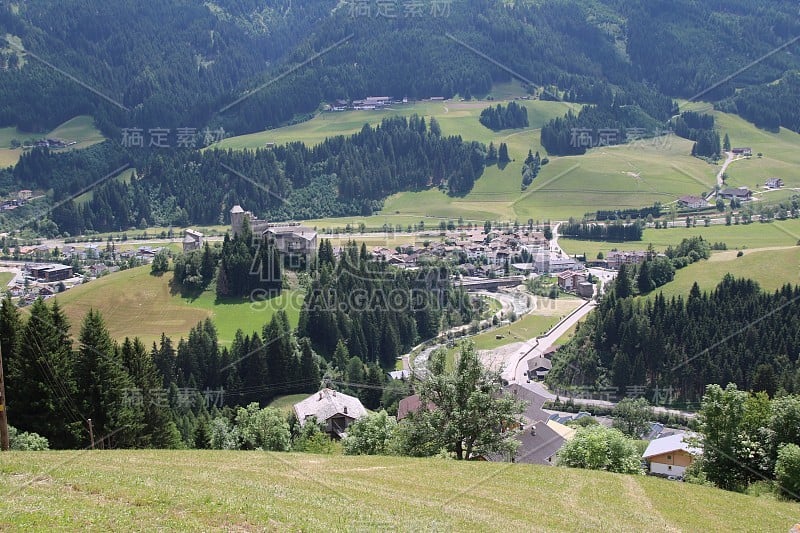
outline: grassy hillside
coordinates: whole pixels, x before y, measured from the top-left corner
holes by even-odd
[[[240,328],[246,333],[260,332],[264,324],[269,321],[277,309],[286,309],[293,327],[297,322],[304,295],[297,291],[284,291],[279,298],[256,304],[240,300],[218,302],[213,292],[207,291],[194,299],[174,294],[170,287],[171,272],[160,277],[150,276],[150,266],[117,272],[72,289],[58,296],[58,300],[63,306],[72,326],[73,334],[77,335],[84,316],[90,308],[100,310],[113,337],[119,339],[138,336],[148,344],[158,339],[163,331],[175,340],[188,334],[189,330],[198,322],[211,316],[217,328],[220,342],[231,343],[236,330]]]
[[[677,227],[666,229],[645,229],[642,241],[618,243],[580,240],[564,238],[559,238],[559,244],[568,254],[587,254],[590,259],[596,257],[598,250],[606,253],[612,249],[625,250],[645,250],[650,243],[658,251],[662,251],[669,245],[676,246],[682,239],[700,235],[709,242],[723,242],[731,249],[795,246],[800,239],[800,219],[789,220],[767,223],[754,223],[746,225],[713,225],[705,228],[701,222],[694,228]]]
[[[561,531],[592,530],[639,531],[786,531],[798,520],[800,505],[652,478],[518,464],[474,463],[429,459],[329,456],[253,452],[193,451],[100,451],[86,452],[6,453],[0,462],[0,487],[5,495],[0,505],[0,529],[11,530],[143,529],[357,531],[399,530],[404,531]]]
[[[585,156],[553,157],[526,192],[521,191],[521,164],[529,149],[544,151],[540,145],[540,127],[547,121],[577,106],[558,102],[520,101],[527,107],[531,125],[523,129],[492,132],[478,122],[480,110],[497,102],[470,102],[448,101],[417,103],[382,111],[358,111],[321,114],[306,123],[223,140],[220,147],[241,148],[263,147],[267,142],[303,141],[314,145],[330,135],[351,133],[359,130],[365,122],[375,124],[390,114],[434,116],[440,122],[444,134],[460,134],[464,139],[507,144],[513,161],[504,168],[488,167],[471,192],[462,198],[450,197],[438,190],[399,193],[388,198],[382,211],[377,216],[313,221],[322,228],[363,221],[372,227],[388,224],[407,226],[423,219],[464,219],[470,221],[497,220],[564,219],[597,210],[647,206],[657,201],[668,205],[684,194],[700,194],[711,190],[720,167],[689,156],[692,142],[675,136],[668,136],[627,145],[592,149]],[[777,134],[760,130],[737,116],[710,110],[706,104],[692,103],[683,107],[713,113],[721,135],[728,133],[734,146],[749,146],[764,156],[736,162],[728,168],[728,185],[761,186],[767,176],[780,176],[791,187],[800,187],[800,135],[784,129]],[[765,193],[761,201],[775,202],[787,198],[793,190]]]
[[[10,148],[12,140],[24,141],[29,139],[52,138],[57,138],[78,142],[65,150],[84,148],[100,142],[106,139],[99,130],[95,127],[93,117],[86,115],[80,115],[69,120],[47,133],[36,133],[24,132],[15,127],[0,128],[0,167],[15,165],[24,151],[20,148]]]
[[[800,247],[782,249],[746,250],[742,257],[736,257],[737,251],[715,252],[708,261],[698,262],[676,272],[675,280],[658,289],[668,297],[682,295],[685,299],[695,280],[702,290],[712,291],[728,272],[738,278],[742,277],[752,279],[758,282],[762,289],[773,291],[788,283],[795,285],[800,283]]]

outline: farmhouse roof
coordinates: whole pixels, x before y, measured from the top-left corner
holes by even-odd
[[[554,463],[550,460],[558,451],[563,445],[566,439],[546,423],[541,421],[528,428],[516,437],[521,442],[515,462],[550,465]]]
[[[345,416],[354,419],[359,419],[368,413],[358,398],[344,394],[328,388],[325,388],[320,391],[293,405],[293,407],[298,420],[302,426],[308,418],[315,417],[318,421],[323,422],[335,416]]]
[[[410,414],[419,411],[422,407],[421,397],[417,394],[415,394],[404,398],[399,402],[397,419],[400,420],[406,417]],[[434,410],[436,407],[433,403],[429,402],[426,410]]]
[[[745,187],[738,188],[726,188],[719,193],[724,196],[744,197],[748,196],[752,193]]]
[[[234,214],[239,213],[244,213],[244,211],[241,206],[237,204],[238,205],[234,205],[231,210],[230,213]]]

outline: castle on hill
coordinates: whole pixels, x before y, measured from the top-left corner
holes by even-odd
[[[258,219],[252,212],[244,210],[238,203],[230,210],[231,222],[231,230],[234,236],[240,235],[246,218],[253,234],[260,236],[273,244],[281,255],[286,258],[286,263],[290,266],[300,266],[307,263],[316,253],[318,236],[315,230],[297,223],[270,223],[265,220]]]

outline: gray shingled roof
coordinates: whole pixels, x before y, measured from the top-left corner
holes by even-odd
[[[367,411],[359,400],[360,399],[326,388],[293,405],[294,411],[301,426],[305,424],[306,419],[313,416],[321,423],[332,417],[339,416],[346,416],[353,419],[358,419],[367,415]]]

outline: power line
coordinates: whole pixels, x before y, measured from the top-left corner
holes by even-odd
[[[0,346],[0,450],[7,451],[10,449],[10,443],[6,409],[5,392],[3,366],[2,350]]]

